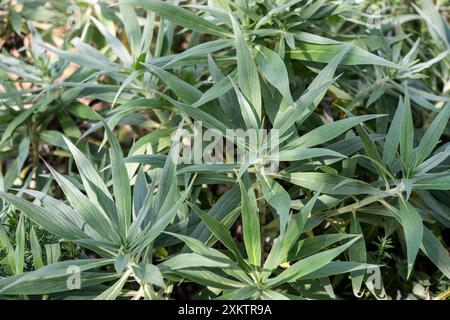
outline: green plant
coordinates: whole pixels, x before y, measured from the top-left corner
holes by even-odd
[[[156,238],[175,217],[177,212],[188,194],[188,189],[177,201],[178,191],[175,177],[176,173],[172,158],[168,157],[157,184],[155,172],[152,185],[148,188],[145,174],[141,169],[136,178],[133,196],[132,198],[128,174],[118,142],[111,132],[107,131],[111,144],[110,159],[115,198],[110,193],[105,183],[85,156],[67,138],[65,141],[76,162],[87,197],[69,180],[50,167],[48,168],[64,193],[70,205],[37,191],[31,190],[22,190],[22,192],[40,200],[41,206],[26,201],[19,197],[4,194],[0,196],[22,211],[31,220],[59,237],[73,242],[98,254],[101,259],[72,261],[76,266],[82,264],[82,271],[114,263],[117,274],[93,273],[81,278],[81,284],[86,287],[119,277],[115,285],[98,296],[99,299],[113,299],[119,294],[122,287],[130,276],[134,276],[141,285],[142,291],[137,293],[149,297],[155,296],[151,286],[165,287],[162,276],[152,262],[153,243]],[[67,261],[55,263],[29,274],[25,278],[19,278],[13,281],[9,277],[1,293],[19,293],[25,290],[27,294],[50,293],[67,290],[65,277],[60,275],[71,264]],[[43,277],[48,279],[46,287],[38,286],[33,288],[33,283]],[[28,286],[31,291],[27,291]]]
[[[31,22],[32,52],[46,53],[43,57],[34,53],[31,60],[1,54],[0,64],[7,79],[1,84],[10,89],[19,81],[10,77],[11,72],[39,89],[1,92],[2,114],[5,126],[0,146],[5,161],[18,154],[17,160],[6,162],[1,195],[4,213],[0,237],[4,269],[0,283],[0,296],[26,298],[173,299],[191,282],[197,290],[187,298],[235,299],[380,299],[444,297],[450,283],[450,259],[447,254],[450,201],[447,197],[450,187],[448,24],[437,6],[426,0],[412,7],[399,1],[383,1],[382,16],[376,26],[364,20],[371,5],[326,0],[209,1],[179,2],[124,0],[108,8],[97,3],[87,5],[79,30],[72,30],[62,46],[40,35]],[[40,248],[50,234],[69,246],[44,265]],[[69,286],[67,270],[74,267],[80,275],[80,286]],[[71,64],[77,64],[77,71],[62,83],[55,82]],[[250,154],[246,161],[235,161],[234,150]],[[214,148],[227,140],[236,142],[232,149]],[[39,145],[50,145],[52,152],[40,153]],[[242,139],[239,132],[258,132]],[[7,224],[8,218],[18,222],[16,228]],[[119,17],[113,24],[110,15]]]

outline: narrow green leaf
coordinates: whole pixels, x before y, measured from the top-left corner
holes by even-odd
[[[283,283],[288,282],[294,281],[303,277],[323,267],[347,249],[357,241],[360,237],[356,237],[355,239],[349,241],[345,244],[333,249],[327,250],[301,260],[294,264],[274,278],[268,280],[266,284],[268,288],[272,288],[277,286]]]
[[[355,236],[354,234],[339,233],[335,234],[327,234],[319,235],[309,238],[304,239],[297,242],[291,249],[288,256],[286,261],[292,261],[302,259],[317,253],[336,243],[340,241],[347,240]]]
[[[409,95],[407,87],[405,90],[405,100],[403,108],[402,123],[401,129],[400,144],[400,154],[404,165],[407,172],[411,169],[410,164],[413,149],[414,131],[413,121],[412,116]]]
[[[291,161],[298,161],[322,157],[341,158],[346,158],[346,156],[342,154],[332,150],[321,148],[305,148],[302,146],[292,149],[282,150],[277,154],[273,154],[264,158],[268,160]]]
[[[362,231],[356,212],[353,212],[351,216],[350,231],[353,234],[357,234],[362,236],[353,246],[349,248],[349,257],[351,261],[363,263],[367,263],[367,253]],[[365,272],[364,270],[359,270],[357,271],[352,271],[351,276],[352,286],[354,295],[358,297],[360,296],[361,287],[364,280]]]
[[[245,265],[244,261],[240,252],[236,244],[228,231],[223,224],[219,222],[207,214],[200,210],[194,210],[196,214],[198,214],[202,220],[208,228],[218,240],[224,244],[233,254],[237,260],[237,261],[241,266]]]
[[[358,125],[363,122],[383,116],[384,115],[372,115],[358,116],[352,117],[334,122],[329,123],[312,130],[304,135],[296,139],[289,143],[286,147],[288,149],[297,148],[301,147],[306,148],[313,147],[331,140],[335,138],[344,133],[353,127]]]
[[[402,118],[404,106],[402,99],[400,98],[394,117],[391,123],[390,127],[386,136],[383,153],[382,162],[389,165],[394,161],[398,147],[400,142],[402,123]]]
[[[119,228],[123,236],[127,236],[128,229],[131,223],[131,210],[132,206],[131,201],[131,194],[130,183],[126,167],[123,158],[122,150],[117,139],[106,124],[104,124],[107,138],[111,146],[110,152],[110,156],[112,175],[114,194],[117,209],[119,224]]]
[[[193,13],[174,4],[153,0],[149,1],[135,0],[126,0],[121,3],[127,3],[143,7],[155,12],[174,23],[182,26],[188,29],[202,33],[210,34],[220,36],[229,35],[229,33],[225,31],[223,27],[214,24]]]
[[[450,116],[450,103],[447,103],[445,107],[441,110],[433,121],[424,135],[416,151],[415,167],[423,162],[430,154],[438,143],[441,136],[448,124]]]
[[[260,225],[257,204],[253,188],[245,186],[243,182],[239,181],[241,192],[241,200],[242,208],[241,213],[244,242],[250,264],[259,267],[261,263],[261,244]]]
[[[423,230],[423,225],[421,217],[414,207],[410,204],[401,196],[399,199],[400,212],[400,216],[401,222],[405,237],[407,250],[407,259],[408,279],[412,272],[414,263],[422,241],[424,231]]]
[[[128,51],[122,42],[111,34],[105,26],[99,21],[94,17],[90,17],[96,26],[108,42],[112,50],[117,57],[127,66],[131,66],[132,62],[131,56],[130,55]]]
[[[423,236],[422,243],[420,247],[421,249],[427,256],[439,269],[449,280],[450,278],[450,258],[447,251],[436,237],[428,228],[424,227],[423,230]]]
[[[112,263],[113,259],[88,259],[84,260],[69,260],[45,266],[35,271],[25,273],[21,275],[0,280],[0,294],[41,294],[67,291],[68,289],[67,284],[70,276],[75,272],[79,272],[80,278],[80,287],[89,287],[88,283],[89,277],[86,271],[108,265]],[[107,279],[102,279],[101,282],[109,280]]]
[[[361,181],[327,173],[305,172],[296,172],[294,173],[283,173],[279,175],[280,178],[291,182],[296,185],[316,191],[319,191],[322,187],[322,192],[328,194],[344,195],[355,194],[368,194],[379,195],[384,193],[370,186],[368,183]]]
[[[144,283],[153,285],[157,286],[161,288],[165,288],[166,286],[165,282],[164,281],[163,276],[158,267],[154,265],[149,263],[144,264],[142,263],[138,263],[140,264],[133,265],[132,268],[134,274],[138,279]]]
[[[276,210],[278,217],[279,221],[280,233],[280,237],[283,237],[288,223],[289,217],[291,199],[288,193],[281,185],[271,178],[266,176],[262,176],[259,180],[261,185],[261,189],[263,193],[265,200]]]
[[[21,214],[19,220],[16,230],[15,238],[16,242],[15,255],[15,268],[16,266],[15,274],[20,274],[24,272],[25,260],[25,235],[24,216],[25,215]]]
[[[99,208],[87,197],[71,182],[51,167],[47,166],[58,184],[60,186],[71,205],[87,224],[97,233],[102,236],[104,240],[107,240],[117,242],[119,238],[119,234],[116,234],[116,229],[107,215],[101,208]],[[45,223],[43,227],[48,228]]]
[[[139,27],[138,17],[135,12],[131,5],[126,4],[120,0],[119,5],[120,12],[122,16],[122,21],[124,25],[126,36],[127,34],[127,39],[130,46],[133,59],[135,63],[140,55],[141,41],[142,35],[140,25]]]
[[[294,104],[290,91],[289,84],[289,79],[285,64],[279,55],[266,47],[258,46],[254,49],[256,49],[257,53],[255,57],[259,67],[263,75],[267,80],[271,84],[279,91],[289,104]]]
[[[322,45],[303,42],[301,43],[297,43],[296,49],[286,52],[290,55],[291,59],[328,63],[339,53],[346,44],[332,44]],[[348,54],[342,62],[345,65],[378,65],[393,68],[399,68],[398,65],[385,59],[371,53],[359,47],[352,45],[351,49]]]
[[[30,239],[31,251],[33,258],[33,263],[36,270],[43,267],[44,265],[42,257],[42,249],[33,226],[31,226],[30,233]]]
[[[259,79],[256,67],[252,53],[235,18],[230,13],[230,18],[232,22],[236,44],[237,63],[237,67],[240,87],[243,93],[257,113],[259,119],[261,118],[262,114],[261,89],[260,88]]]
[[[72,223],[63,217],[43,208],[27,201],[19,197],[0,192],[0,197],[14,206],[27,216],[31,220],[35,223],[41,226],[50,232],[62,238],[70,240],[74,240],[80,237],[85,237],[85,234]]]
[[[121,294],[123,286],[124,286],[129,277],[131,273],[131,270],[126,270],[123,274],[119,280],[113,285],[96,297],[95,298],[94,300],[114,300]]]

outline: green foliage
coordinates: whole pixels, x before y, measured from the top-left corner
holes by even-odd
[[[188,298],[233,299],[427,299],[448,296],[450,281],[450,260],[448,253],[450,218],[450,117],[449,26],[444,12],[430,0],[409,5],[399,1],[378,1],[379,21],[368,14],[373,6],[346,1],[302,0],[233,1],[229,0],[191,1],[122,0],[110,7],[101,1],[74,1],[80,12],[67,18],[68,6],[59,1],[25,1],[4,1],[0,6],[0,206],[0,297],[23,299],[174,299],[192,282],[198,290]],[[186,155],[195,158],[215,146],[209,141],[195,142],[210,129],[216,134],[216,142],[237,138],[236,146],[252,155],[248,161],[237,163],[228,150],[214,150],[226,162],[184,162]],[[236,129],[263,132],[250,139],[239,139]],[[78,25],[64,27],[68,18]],[[276,161],[276,170],[267,169]],[[185,140],[187,132],[194,142]]]

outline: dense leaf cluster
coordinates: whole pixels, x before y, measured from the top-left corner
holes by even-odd
[[[449,296],[450,158],[450,28],[446,18],[445,0],[440,8],[430,0],[413,1],[239,0],[177,1],[137,0],[104,1],[3,1],[0,5],[0,201],[0,298],[29,299],[188,299],[441,299]],[[178,136],[182,130],[195,137],[210,129],[225,142],[231,129],[263,131],[268,135],[240,141],[239,147],[259,155],[250,161],[234,162],[225,151],[220,156],[228,161],[220,163],[183,163],[181,150],[190,144]],[[276,139],[276,153],[266,142]],[[202,141],[200,147],[211,148],[211,141]],[[266,169],[276,159],[277,170]]]

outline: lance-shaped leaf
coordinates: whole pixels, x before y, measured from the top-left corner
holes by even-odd
[[[306,258],[297,262],[293,265],[274,278],[270,279],[266,282],[267,287],[272,288],[277,286],[283,283],[288,282],[294,281],[303,277],[323,267],[347,249],[357,241],[360,237],[355,237],[355,239],[349,241],[345,244],[333,249],[327,250]]]
[[[324,45],[302,42],[301,43],[297,43],[296,48],[287,52],[290,55],[291,59],[328,63],[339,53],[346,44],[330,44]],[[377,65],[394,68],[399,68],[398,65],[383,58],[373,54],[357,46],[353,45],[348,54],[342,62],[345,65]]]
[[[35,229],[32,225],[30,231],[30,247],[33,258],[33,264],[36,270],[44,266],[43,260],[42,257],[42,249],[36,234]]]
[[[259,119],[261,118],[262,114],[261,92],[258,74],[254,59],[251,51],[235,18],[230,13],[230,18],[232,22],[234,31],[237,59],[237,67],[240,87],[243,93],[257,113]]]
[[[403,164],[407,172],[411,169],[410,166],[410,162],[412,157],[414,134],[414,129],[411,108],[408,90],[406,87],[405,96],[405,100],[403,108],[402,120],[401,124],[400,147],[400,153]]]
[[[151,0],[152,1],[132,0],[125,0],[120,2],[143,7],[155,12],[174,23],[182,26],[188,29],[203,33],[221,36],[230,34],[222,27],[214,24],[188,10],[184,9],[177,5],[161,1]]]
[[[257,204],[253,188],[246,183],[239,181],[241,192],[241,213],[244,242],[250,264],[254,266],[260,266],[261,262],[261,241],[259,216]]]
[[[363,237],[361,237],[356,244],[349,248],[349,256],[351,261],[363,263],[367,262],[367,256],[365,243]],[[354,295],[358,297],[360,293],[362,284],[364,280],[365,270],[351,271],[351,276],[352,284]],[[360,225],[356,212],[351,214],[350,231],[353,234],[364,235]]]
[[[46,294],[71,290],[67,284],[72,284],[70,276],[76,273],[80,280],[79,284],[73,283],[73,290],[83,287],[84,288],[97,284],[110,281],[118,276],[105,273],[94,273],[86,271],[108,265],[113,263],[113,259],[87,259],[85,260],[70,260],[56,263],[43,267],[38,270],[26,273],[22,275],[7,278],[0,280],[0,294]]]
[[[414,189],[431,190],[450,190],[450,170],[448,170],[441,173],[446,175],[443,175],[434,177],[432,176],[428,177],[424,176],[419,181],[414,183],[413,187]]]
[[[427,256],[439,269],[449,280],[450,278],[450,258],[447,251],[436,237],[428,228],[424,227],[423,230],[423,236],[422,243],[420,247],[421,249]]]
[[[92,20],[96,26],[108,42],[112,50],[117,57],[127,66],[131,66],[132,61],[129,53],[125,46],[121,41],[111,34],[105,26],[99,21],[95,18],[91,17]]]
[[[123,158],[122,150],[118,141],[114,134],[111,131],[106,123],[104,125],[107,137],[111,147],[110,151],[110,155],[112,175],[114,194],[116,203],[119,225],[119,229],[125,238],[127,235],[128,229],[131,223],[132,211],[131,213],[132,205],[130,183],[126,167]]]
[[[412,272],[414,263],[422,241],[423,233],[423,226],[422,219],[419,214],[413,206],[402,197],[400,197],[399,200],[400,212],[399,210],[401,222],[405,237],[406,242],[407,254],[407,259],[408,279]]]
[[[121,0],[119,3],[119,7],[122,18],[123,23],[128,42],[130,46],[133,59],[133,62],[136,62],[140,54],[141,42],[142,35],[141,30],[136,13],[131,5],[124,4]]]
[[[333,78],[337,68],[348,52],[350,46],[347,45],[343,47],[341,51],[323,68],[308,87],[307,91],[296,101],[294,106],[288,107],[284,112],[277,116],[274,125],[275,128],[280,128],[280,136],[297,121],[301,124],[306,119],[310,116],[325,95],[327,91],[334,81]]]
[[[322,188],[322,192],[328,194],[342,195],[355,194],[366,194],[381,195],[385,193],[374,188],[367,183],[359,180],[343,177],[342,176],[325,173],[307,172],[297,172],[293,173],[282,173],[276,176],[294,184],[311,190],[318,191]]]
[[[200,241],[191,237],[173,233],[165,232],[181,240],[188,246],[190,250],[203,256],[203,257],[212,258],[216,261],[213,263],[220,263],[228,265],[228,267],[222,269],[225,273],[244,283],[252,284],[253,282],[251,278],[231,259],[226,255],[218,250],[207,246]],[[181,264],[180,267],[185,268]],[[160,265],[164,265],[164,261],[163,263]]]
[[[262,274],[261,272],[261,277],[264,282],[267,280],[273,270],[277,268],[282,262],[288,261],[288,254],[295,242],[303,232],[303,229],[319,196],[320,192],[317,192],[308,202],[295,217],[290,218],[285,235],[274,240],[274,243],[268,256],[264,264]]]
[[[271,178],[264,175],[259,179],[264,198],[276,211],[278,216],[279,222],[280,232],[280,236],[283,237],[285,232],[289,217],[291,199],[289,195],[285,189],[281,185]]]
[[[115,223],[119,223],[117,215],[117,211],[111,195],[105,183],[89,160],[86,157],[70,140],[63,136],[64,141],[72,154],[75,161],[83,183],[83,185],[88,195],[89,199],[105,210],[108,215]]]
[[[394,117],[392,121],[386,137],[383,151],[382,162],[389,165],[394,161],[400,140],[401,134],[402,118],[403,110],[404,106],[402,98],[400,98]]]
[[[353,127],[362,123],[369,120],[384,116],[385,115],[380,115],[372,115],[358,116],[352,117],[327,124],[319,127],[294,140],[288,144],[285,148],[289,149],[301,147],[306,148],[313,147],[331,140],[337,137],[347,131]]]
[[[27,201],[17,196],[12,195],[0,192],[0,197],[11,204],[25,214],[33,222],[44,227],[48,231],[62,238],[73,240],[80,238],[86,237],[83,231],[71,222],[66,219],[66,217]]]
[[[424,135],[416,151],[416,158],[415,162],[416,166],[422,163],[429,155],[433,150],[439,141],[441,136],[448,124],[450,116],[450,103],[447,103],[445,107],[441,110],[433,121]]]
[[[241,266],[245,266],[244,260],[236,244],[225,226],[221,223],[210,216],[206,213],[200,210],[195,210],[195,213],[199,215],[202,220],[215,237],[231,251],[237,260],[237,261]]]
[[[265,47],[261,46],[257,46],[256,49],[257,53],[255,57],[259,67],[263,75],[271,85],[273,85],[281,94],[286,101],[290,104],[294,103],[290,92],[289,83],[289,79],[285,64],[279,55],[273,51]]]
[[[301,146],[293,149],[281,150],[279,153],[264,157],[264,159],[270,160],[287,161],[298,161],[322,157],[337,158],[346,158],[346,156],[338,152],[332,150],[321,148],[304,148]]]

